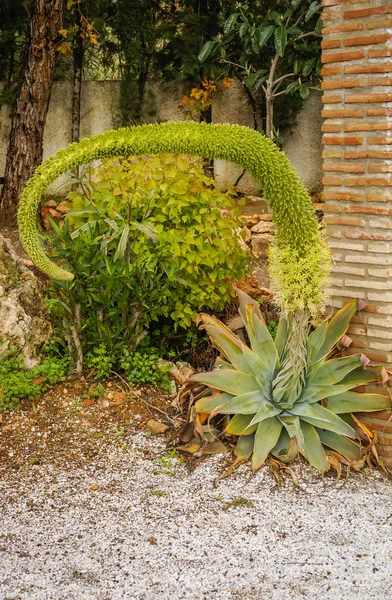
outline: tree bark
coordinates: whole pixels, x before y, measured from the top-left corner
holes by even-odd
[[[279,56],[280,55],[276,54],[272,62],[270,69],[269,76],[266,82],[265,91],[266,122],[266,136],[273,140],[274,137],[274,118],[273,114],[274,104],[274,100],[273,89],[276,69],[279,61]]]
[[[80,17],[77,24],[79,29],[75,42],[75,45],[73,49],[73,92],[72,115],[72,142],[80,142],[80,127],[81,105],[82,70],[83,64],[83,40],[81,36],[82,29],[81,26],[81,19]]]
[[[56,45],[59,30],[62,26],[62,19],[65,6],[65,0],[34,0],[34,4],[30,24],[30,41],[26,66],[19,89],[12,119],[11,130],[7,153],[4,181],[0,202],[0,224],[10,225],[14,222],[20,195],[26,183],[42,160],[43,152],[43,134],[51,93],[57,52]]]

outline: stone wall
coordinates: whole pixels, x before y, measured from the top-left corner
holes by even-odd
[[[322,168],[320,123],[321,101],[319,92],[314,92],[298,117],[298,125],[292,133],[286,133],[285,150],[305,184],[312,193],[321,189]],[[119,93],[119,83],[114,81],[85,81],[82,87],[81,122],[81,137],[87,137],[120,126],[120,117],[118,109]],[[71,142],[71,121],[72,93],[71,82],[62,82],[58,81],[54,83],[44,138],[44,159],[52,155]],[[183,95],[189,94],[189,86],[175,83],[151,82],[148,90],[149,122],[160,122],[170,120],[182,120],[182,115],[178,107]],[[238,123],[252,127],[253,122],[252,111],[244,92],[239,84],[235,83],[230,89],[222,87],[216,95],[212,109],[213,123]],[[0,177],[4,172],[5,161],[10,125],[10,112],[8,107],[4,106],[0,110]],[[216,175],[223,185],[232,185],[241,171],[239,167],[216,160]],[[258,186],[250,176],[246,175],[242,180],[240,188],[244,193],[255,195],[258,191]]]
[[[324,189],[323,196],[327,228],[334,266],[331,291],[333,307],[340,307],[352,298],[361,297],[368,303],[362,315],[357,318],[348,332],[354,341],[350,352],[364,351],[373,361],[392,366],[392,90],[392,5],[390,0],[323,0],[323,100],[323,151]],[[370,418],[381,439],[380,456],[392,466],[392,422],[387,422],[390,413],[386,412]]]

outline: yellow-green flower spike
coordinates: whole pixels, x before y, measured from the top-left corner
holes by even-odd
[[[258,182],[271,212],[276,232],[276,246],[273,250],[272,277],[282,310],[287,314],[300,309],[314,313],[322,303],[326,277],[329,270],[329,258],[325,243],[319,230],[309,195],[286,156],[267,138],[253,130],[237,125],[178,122],[170,122],[158,125],[147,125],[110,131],[71,145],[44,162],[29,181],[21,197],[18,218],[21,241],[32,261],[53,279],[68,280],[73,278],[72,274],[54,263],[46,256],[39,241],[37,229],[37,213],[41,199],[49,184],[62,174],[78,166],[100,158],[128,155],[152,155],[158,153],[184,153],[212,159],[224,159],[238,164],[249,171]]]

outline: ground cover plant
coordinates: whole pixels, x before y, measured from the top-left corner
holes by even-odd
[[[26,369],[23,363],[23,357],[16,347],[9,347],[0,351],[0,413],[6,410],[11,410],[19,408],[22,400],[26,398],[35,399],[39,398],[44,392],[54,385],[62,381],[69,375],[71,368],[71,361],[66,357],[59,357],[48,355],[44,356],[41,364],[31,369]]]
[[[325,320],[306,338],[306,362],[299,378],[285,368],[285,354],[293,350],[286,345],[289,335],[287,319],[283,317],[279,323],[274,341],[264,322],[257,303],[238,289],[240,312],[245,325],[251,348],[246,345],[216,318],[203,314],[200,318],[213,343],[223,355],[216,362],[217,369],[211,372],[195,374],[191,380],[208,385],[212,392],[203,395],[195,404],[195,420],[199,423],[198,432],[208,416],[208,422],[216,415],[228,415],[225,430],[226,435],[239,436],[234,450],[236,457],[235,466],[251,458],[253,471],[259,470],[270,453],[282,462],[291,462],[300,453],[320,472],[328,471],[330,462],[338,460],[356,469],[363,465],[363,455],[350,413],[360,411],[375,411],[390,408],[390,398],[379,394],[361,394],[351,390],[356,387],[380,380],[383,372],[383,367],[368,367],[368,359],[360,354],[339,358],[330,358],[358,308],[358,299],[349,303],[330,320]],[[202,441],[191,448],[191,452],[198,451],[210,441],[216,445],[216,438],[202,436]],[[208,423],[203,431],[210,432]]]

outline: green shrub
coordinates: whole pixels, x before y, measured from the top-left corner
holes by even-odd
[[[151,323],[162,316],[172,319],[174,326],[188,327],[200,309],[220,310],[233,294],[233,281],[243,277],[247,266],[247,255],[240,247],[238,229],[240,224],[232,193],[222,193],[204,173],[202,162],[183,155],[159,155],[155,157],[132,157],[120,160],[106,160],[97,168],[85,169],[77,188],[67,194],[74,208],[67,216],[64,228],[53,224],[56,235],[47,242],[55,259],[69,264],[76,276],[71,282],[53,281],[49,289],[48,307],[60,319],[67,338],[74,344],[76,330],[84,353],[91,353],[88,366],[96,366],[101,359],[95,354],[101,346],[111,355],[121,357],[123,346],[134,350],[146,334]]]
[[[30,370],[25,369],[23,362],[23,357],[15,346],[2,353],[0,357],[0,412],[9,409],[15,409],[19,408],[22,400],[27,399],[35,399],[41,396],[43,392],[60,381],[64,380],[70,371],[70,362],[68,358],[61,359],[52,357],[45,358],[42,363]]]
[[[127,380],[132,384],[142,383],[157,386],[166,391],[170,391],[171,387],[171,382],[167,374],[168,369],[165,367],[159,367],[158,362],[159,355],[153,352],[138,352],[140,351],[130,352],[124,349],[124,355],[120,362],[120,367],[125,373]]]

